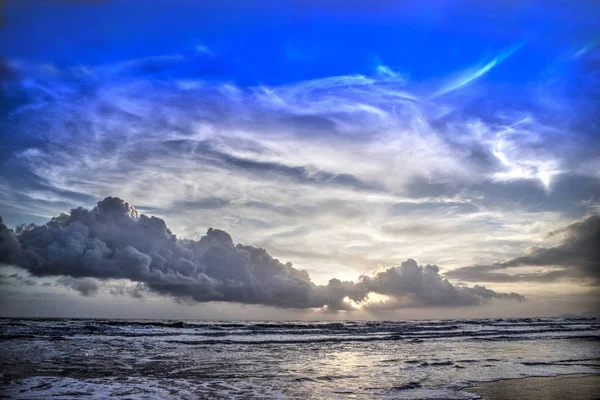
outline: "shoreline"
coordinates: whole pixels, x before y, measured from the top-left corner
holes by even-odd
[[[464,388],[463,391],[472,394],[476,395],[483,400],[509,400],[520,399],[543,400],[589,400],[600,399],[600,370],[598,373],[586,374],[568,374],[552,376],[528,377],[501,379],[493,381],[472,383],[472,386]]]

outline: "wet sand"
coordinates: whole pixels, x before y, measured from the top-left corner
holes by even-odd
[[[516,400],[520,399],[537,400],[585,400],[600,399],[600,375],[568,375],[568,376],[529,378],[505,380],[493,382],[479,383],[470,388],[465,391],[481,396],[483,400]]]

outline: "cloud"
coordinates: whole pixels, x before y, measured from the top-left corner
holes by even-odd
[[[499,64],[526,44],[522,42],[504,51],[482,66],[475,69],[473,69],[462,74],[434,93],[431,97],[438,97],[457,90],[469,84],[476,79],[482,77]]]
[[[506,299],[522,301],[526,298],[515,293],[499,293],[481,286],[476,286],[471,288],[455,286],[447,280],[440,276],[438,267],[434,265],[419,266],[414,260],[410,259],[397,266],[390,268],[373,276],[361,276],[358,283],[362,285],[369,291],[392,297],[396,307],[404,302],[405,306],[410,305],[422,305],[444,307],[477,305],[488,302],[493,298]]]
[[[91,278],[75,278],[68,276],[58,278],[57,283],[64,286],[77,291],[82,295],[86,297],[92,297],[96,295],[100,291],[101,284],[98,280]]]
[[[310,183],[318,185],[325,185],[340,186],[352,188],[359,190],[372,191],[382,190],[382,188],[376,184],[364,182],[351,174],[345,173],[336,174],[319,170],[315,168],[301,167],[292,167],[282,164],[274,162],[263,162],[247,159],[240,158],[214,151],[203,152],[203,156],[207,155],[215,161],[226,164],[230,167],[238,169],[240,173],[249,173],[268,174],[277,178],[278,176],[290,180],[295,180],[301,183]]]
[[[353,304],[367,303],[370,291],[395,298],[398,307],[415,306],[465,306],[486,303],[493,298],[523,301],[520,295],[499,293],[483,287],[458,287],[441,278],[437,266],[419,266],[413,259],[372,276],[363,275],[355,282],[331,279],[327,285],[315,285],[307,271],[294,268],[291,263],[283,263],[273,257],[263,248],[234,243],[230,235],[224,231],[210,228],[200,240],[177,239],[161,218],[146,216],[120,198],[108,197],[91,210],[80,207],[53,218],[44,225],[39,226],[32,224],[20,226],[13,231],[0,222],[0,262],[19,266],[35,276],[61,276],[56,282],[89,297],[97,294],[103,280],[118,279],[134,282],[135,286],[117,287],[110,292],[141,297],[143,292],[150,291],[175,298],[176,300],[202,302],[217,301],[267,305],[285,308],[325,308],[329,310],[353,309]]]
[[[591,215],[584,219],[549,233],[547,238],[559,238],[560,242],[556,246],[548,247],[534,247],[529,249],[525,255],[513,258],[504,262],[487,265],[479,265],[459,268],[448,272],[444,276],[465,281],[494,282],[517,282],[521,281],[550,282],[568,278],[572,278],[587,281],[594,285],[600,285],[600,215]],[[559,268],[550,270],[509,274],[507,270],[526,266]]]
[[[16,78],[5,82],[5,117],[0,122],[0,208],[7,225],[14,226],[24,222],[44,223],[49,217],[78,205],[91,206],[109,193],[129,200],[147,214],[161,216],[183,237],[201,237],[205,226],[218,226],[242,242],[266,246],[273,255],[309,269],[317,256],[321,265],[309,270],[314,281],[324,284],[330,275],[347,281],[378,266],[412,257],[424,263],[439,263],[450,268],[512,257],[519,249],[535,243],[530,221],[534,218],[541,232],[582,216],[591,206],[581,201],[599,199],[598,137],[569,125],[575,118],[592,127],[593,86],[560,68],[540,82],[522,83],[517,97],[509,90],[492,86],[495,78],[509,72],[525,53],[520,51],[494,69],[492,79],[475,79],[464,89],[432,100],[430,94],[444,84],[439,79],[448,71],[438,70],[435,76],[426,76],[393,61],[395,77],[385,70],[344,69],[314,80],[304,74],[289,80],[263,80],[259,86],[231,75],[204,74],[203,69],[228,68],[224,52],[215,44],[214,55],[172,49],[157,56],[107,64],[71,65],[64,63],[43,66],[27,60],[8,60]],[[562,91],[549,90],[544,99],[560,102],[560,119],[536,101],[539,89],[564,80],[575,81]],[[431,219],[440,222],[428,230],[437,236],[433,242],[425,227]],[[581,102],[563,104],[578,92]]]
[[[147,286],[142,283],[130,284],[121,283],[116,286],[110,290],[110,294],[118,296],[125,296],[127,295],[136,298],[140,299],[144,298],[144,294],[148,292]]]
[[[0,285],[9,285],[13,286],[18,285],[33,286],[37,286],[38,282],[32,279],[30,279],[26,276],[20,275],[17,273],[13,273],[9,275],[4,273],[0,273]]]

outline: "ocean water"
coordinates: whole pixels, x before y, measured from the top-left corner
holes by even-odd
[[[78,398],[152,399],[241,398],[319,398],[470,399],[476,397],[462,390],[475,382],[520,377],[600,373],[600,319],[539,318],[533,319],[441,320],[392,322],[232,322],[70,319],[0,319],[0,398],[55,399]]]

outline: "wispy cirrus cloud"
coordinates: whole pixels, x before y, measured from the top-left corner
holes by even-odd
[[[128,199],[140,212],[163,219],[180,236],[201,241],[210,225],[227,232],[240,241],[267,248],[272,257],[292,261],[296,270],[307,270],[315,287],[327,286],[332,276],[340,280],[334,291],[342,292],[361,275],[372,277],[397,265],[385,278],[414,272],[444,297],[454,292],[443,283],[443,274],[467,265],[488,265],[520,257],[527,247],[552,248],[544,234],[597,213],[600,196],[599,114],[598,21],[596,4],[577,5],[467,1],[434,8],[417,3],[379,6],[365,3],[313,2],[292,7],[281,3],[259,8],[255,2],[229,2],[222,9],[203,2],[177,2],[167,12],[162,4],[133,0],[130,8],[116,12],[111,2],[72,4],[46,2],[36,11],[25,2],[10,2],[4,8],[7,20],[0,39],[0,211],[8,227],[31,222],[44,226],[49,218],[80,205],[91,209],[98,200],[112,195]],[[594,289],[573,278],[573,268],[526,266],[497,271],[491,289],[499,293],[514,291],[534,298],[549,290],[571,309],[573,303],[564,296]],[[15,293],[39,293],[65,286],[82,293],[95,294],[111,305],[115,295],[154,296],[136,283],[84,277],[27,286],[20,279]],[[381,308],[406,306],[410,299],[389,297],[378,304]],[[445,268],[438,272],[406,262],[408,257]],[[518,309],[538,314],[535,299]],[[471,287],[481,299],[489,291]],[[524,277],[545,284],[523,285]],[[95,29],[97,19],[103,20],[103,29]],[[471,269],[469,282],[479,283]],[[93,304],[80,297],[79,304]]]
[[[477,79],[483,76],[492,70],[518,50],[525,46],[526,42],[523,41],[505,50],[492,59],[481,66],[476,67],[460,73],[459,75],[444,86],[433,93],[431,97],[435,98],[458,90],[468,85]]]
[[[11,63],[20,78],[5,83],[11,104],[4,125],[7,137],[22,137],[5,150],[0,181],[5,219],[13,225],[25,221],[24,214],[38,222],[78,204],[92,205],[96,198],[112,194],[131,199],[139,208],[162,216],[187,237],[201,236],[208,225],[221,226],[236,237],[269,247],[279,257],[291,258],[297,264],[311,269],[315,280],[323,282],[333,275],[346,279],[407,256],[452,267],[514,256],[524,246],[538,243],[533,234],[551,230],[591,209],[580,201],[600,197],[593,147],[598,138],[572,131],[568,121],[547,120],[543,104],[518,109],[502,107],[491,116],[456,89],[453,98],[430,99],[436,85],[413,81],[399,72],[379,68],[369,75],[344,75],[273,85],[245,85],[201,78],[191,73],[199,62],[205,68],[227,67],[217,54],[196,53],[153,57],[110,64],[81,67],[45,66],[29,62]],[[429,230],[454,231],[454,235],[438,235],[435,245],[419,234],[426,219],[443,221]],[[323,258],[320,268],[310,266],[315,257]],[[459,239],[465,251],[453,252]],[[312,248],[312,255],[296,249]]]

